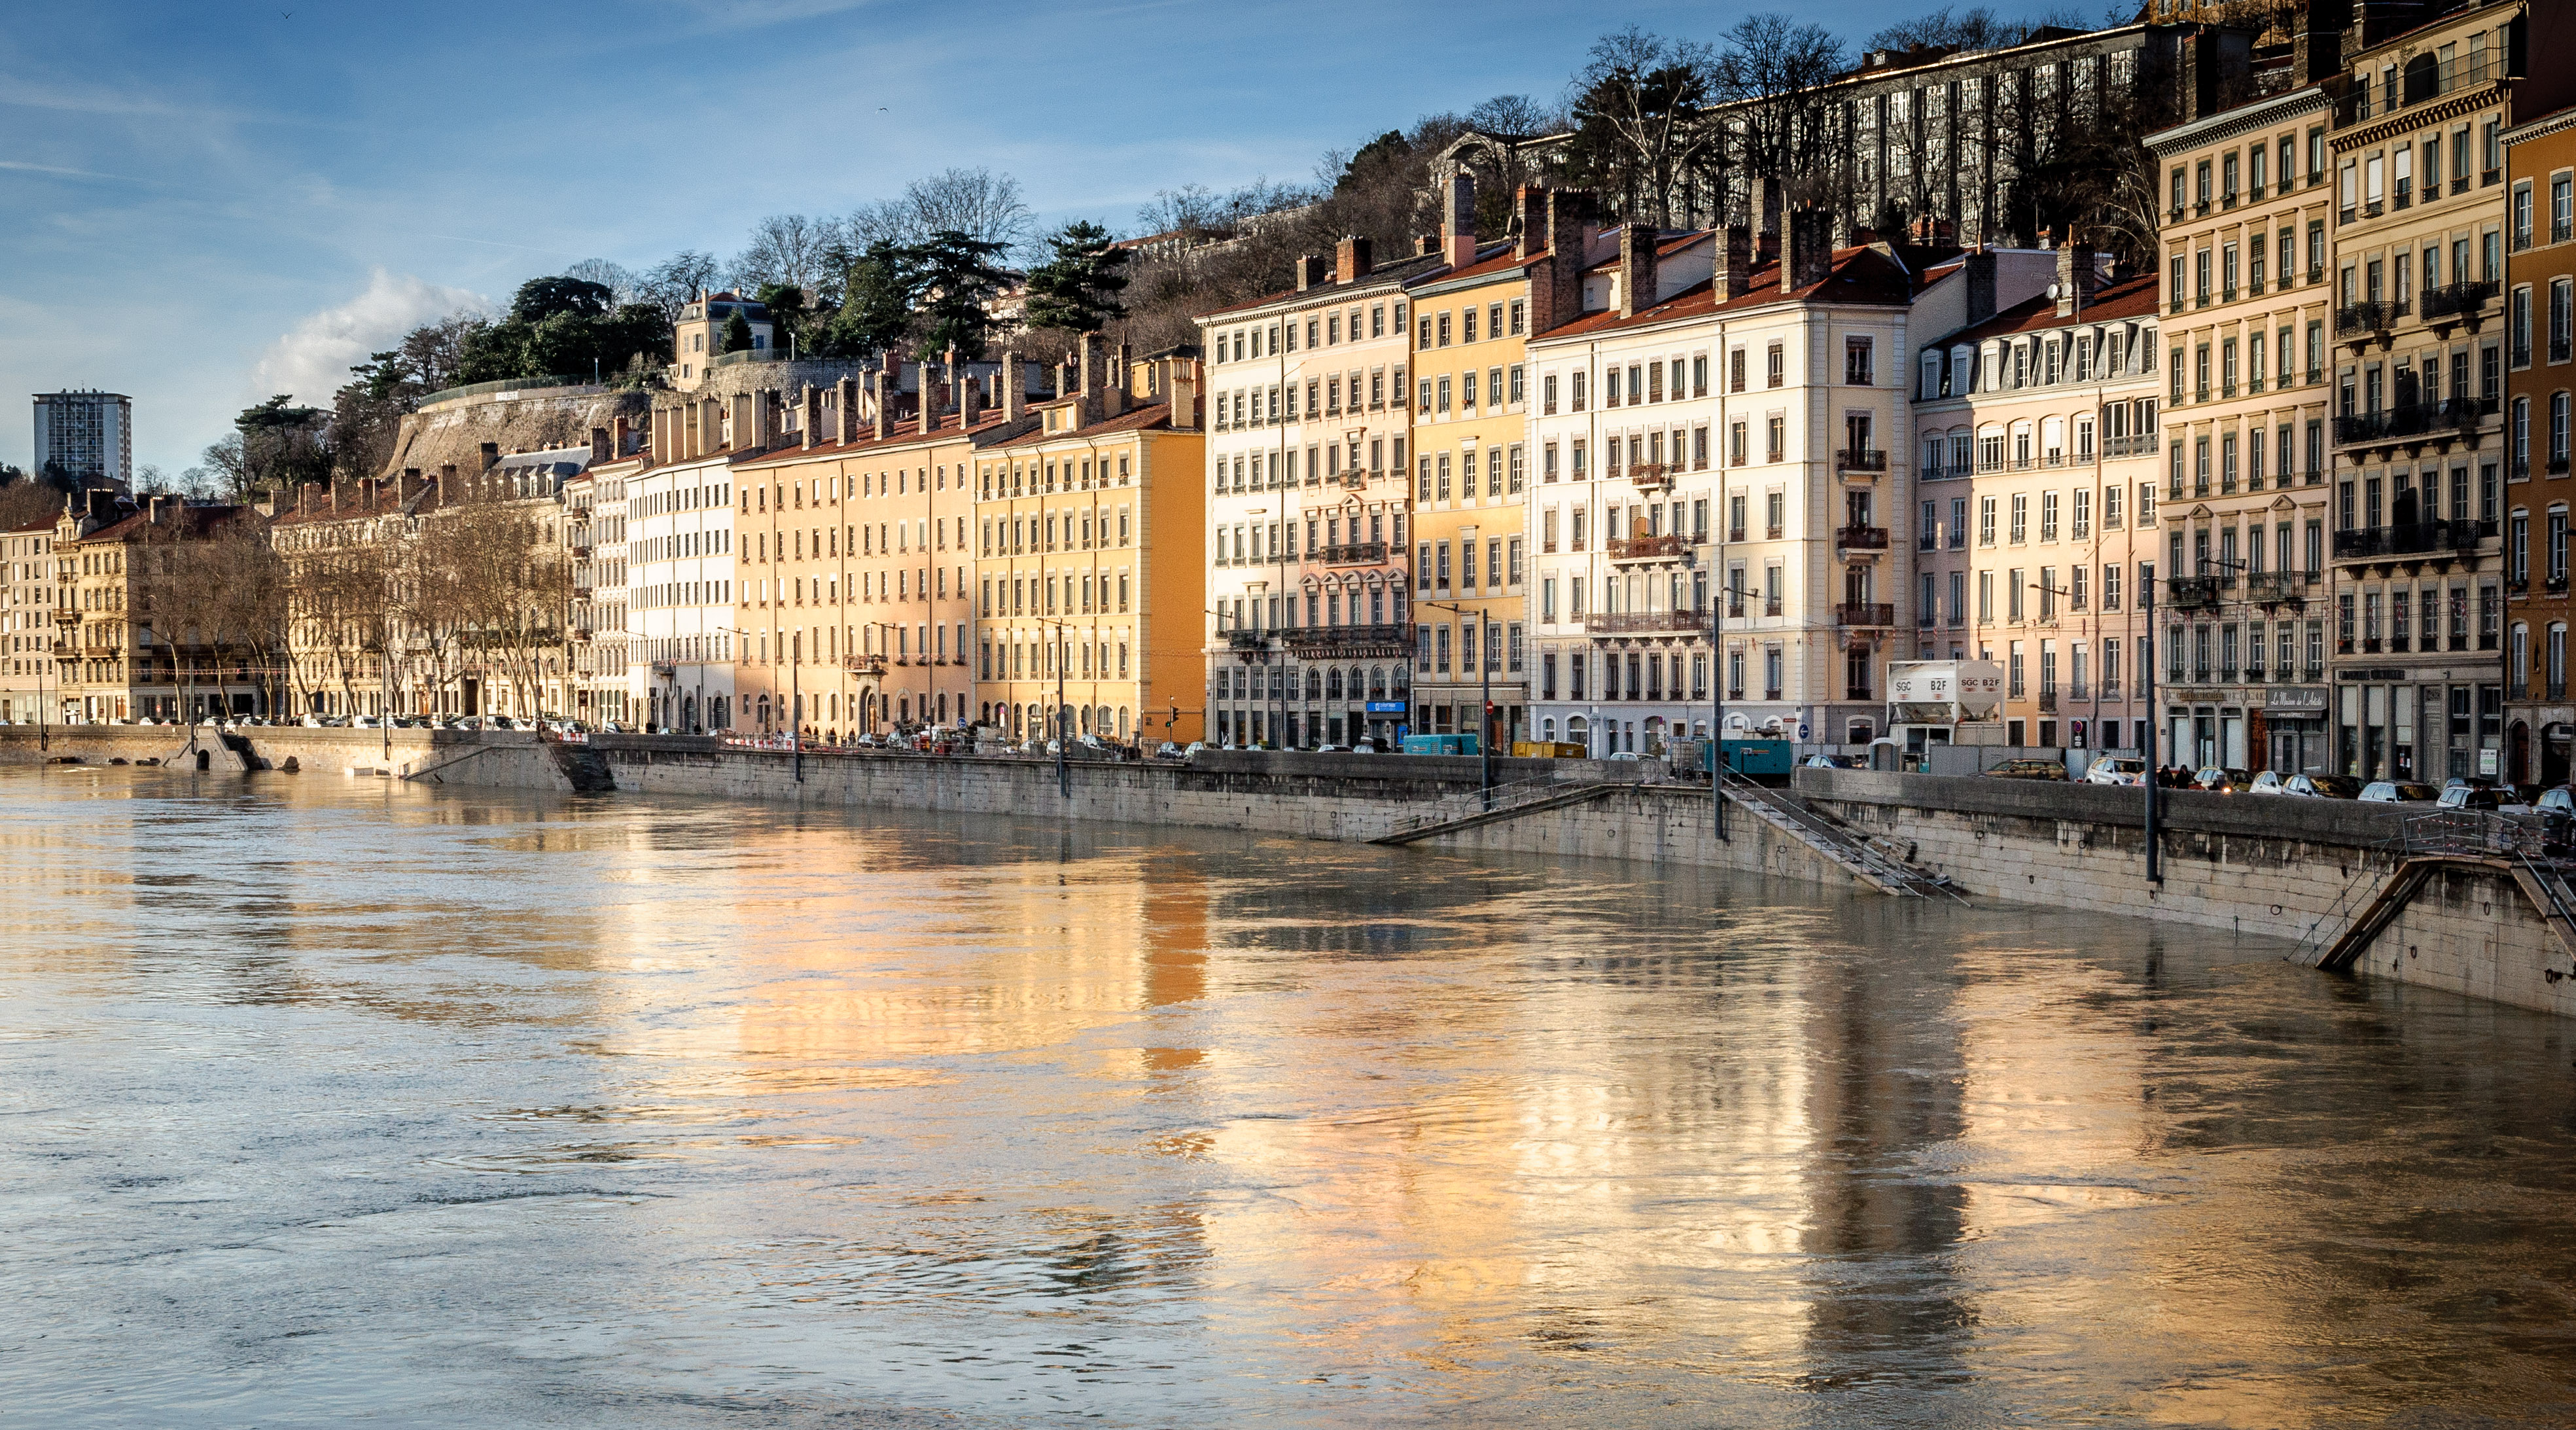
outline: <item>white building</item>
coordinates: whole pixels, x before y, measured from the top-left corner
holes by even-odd
[[[1533,336],[1529,349],[1540,392],[1531,440],[1539,454],[1530,521],[1537,536],[1535,716],[1538,737],[1587,744],[1597,754],[1656,751],[1665,735],[1706,732],[1722,678],[1727,728],[1830,742],[1870,739],[1880,726],[1884,667],[1902,611],[1909,477],[1888,452],[1902,441],[1907,310],[1920,281],[1897,250],[1883,245],[1832,249],[1827,215],[1791,214],[1786,262],[1755,253],[1744,229],[1639,243],[1622,232],[1617,257],[1584,273],[1581,315]]]
[[[651,728],[698,735],[734,728],[736,636],[733,448],[720,448],[712,453],[619,476],[626,496],[624,513],[629,708]]]

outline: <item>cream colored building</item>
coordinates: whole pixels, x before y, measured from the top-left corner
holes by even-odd
[[[2335,213],[2324,140],[2336,109],[2326,89],[2310,86],[2227,110],[2154,136],[2148,142],[2163,174],[2163,345],[2168,348],[2163,437],[2164,534],[2139,559],[2162,562],[2164,757],[2193,765],[2290,772],[2326,770],[2330,760],[2326,640],[2333,601],[2327,566],[2330,326],[2334,318],[2328,244]]]
[[[35,721],[41,708],[51,720],[49,700],[59,683],[53,656],[56,587],[51,556],[56,523],[49,520],[0,534],[0,575],[6,576],[6,607],[0,610],[0,643],[5,643],[5,664],[0,664],[0,721]]]

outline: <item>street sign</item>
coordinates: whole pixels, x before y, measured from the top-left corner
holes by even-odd
[[[1400,701],[1379,701],[1374,700],[1365,702],[1365,714],[1405,714],[1408,710],[1408,703]]]

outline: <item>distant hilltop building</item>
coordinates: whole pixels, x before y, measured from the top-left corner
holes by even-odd
[[[131,399],[127,395],[90,390],[34,394],[33,470],[41,474],[57,474],[87,486],[108,485],[120,490],[129,488],[132,476]]]

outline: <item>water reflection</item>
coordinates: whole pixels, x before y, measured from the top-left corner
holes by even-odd
[[[1892,1425],[2078,1421],[2324,1426],[2473,1413],[2507,1425],[2569,1421],[2569,1035],[2536,1015],[2288,970],[2270,945],[2029,910],[1924,908],[1699,873],[873,811],[843,815],[680,800],[549,800],[306,777],[19,771],[0,774],[0,878],[16,934],[0,952],[0,1220],[18,1291],[0,1317],[22,1412],[45,1423],[290,1423],[379,1415],[399,1423],[822,1424],[859,1411],[1017,1424],[1077,1412],[1114,1424],[1494,1423]]]

